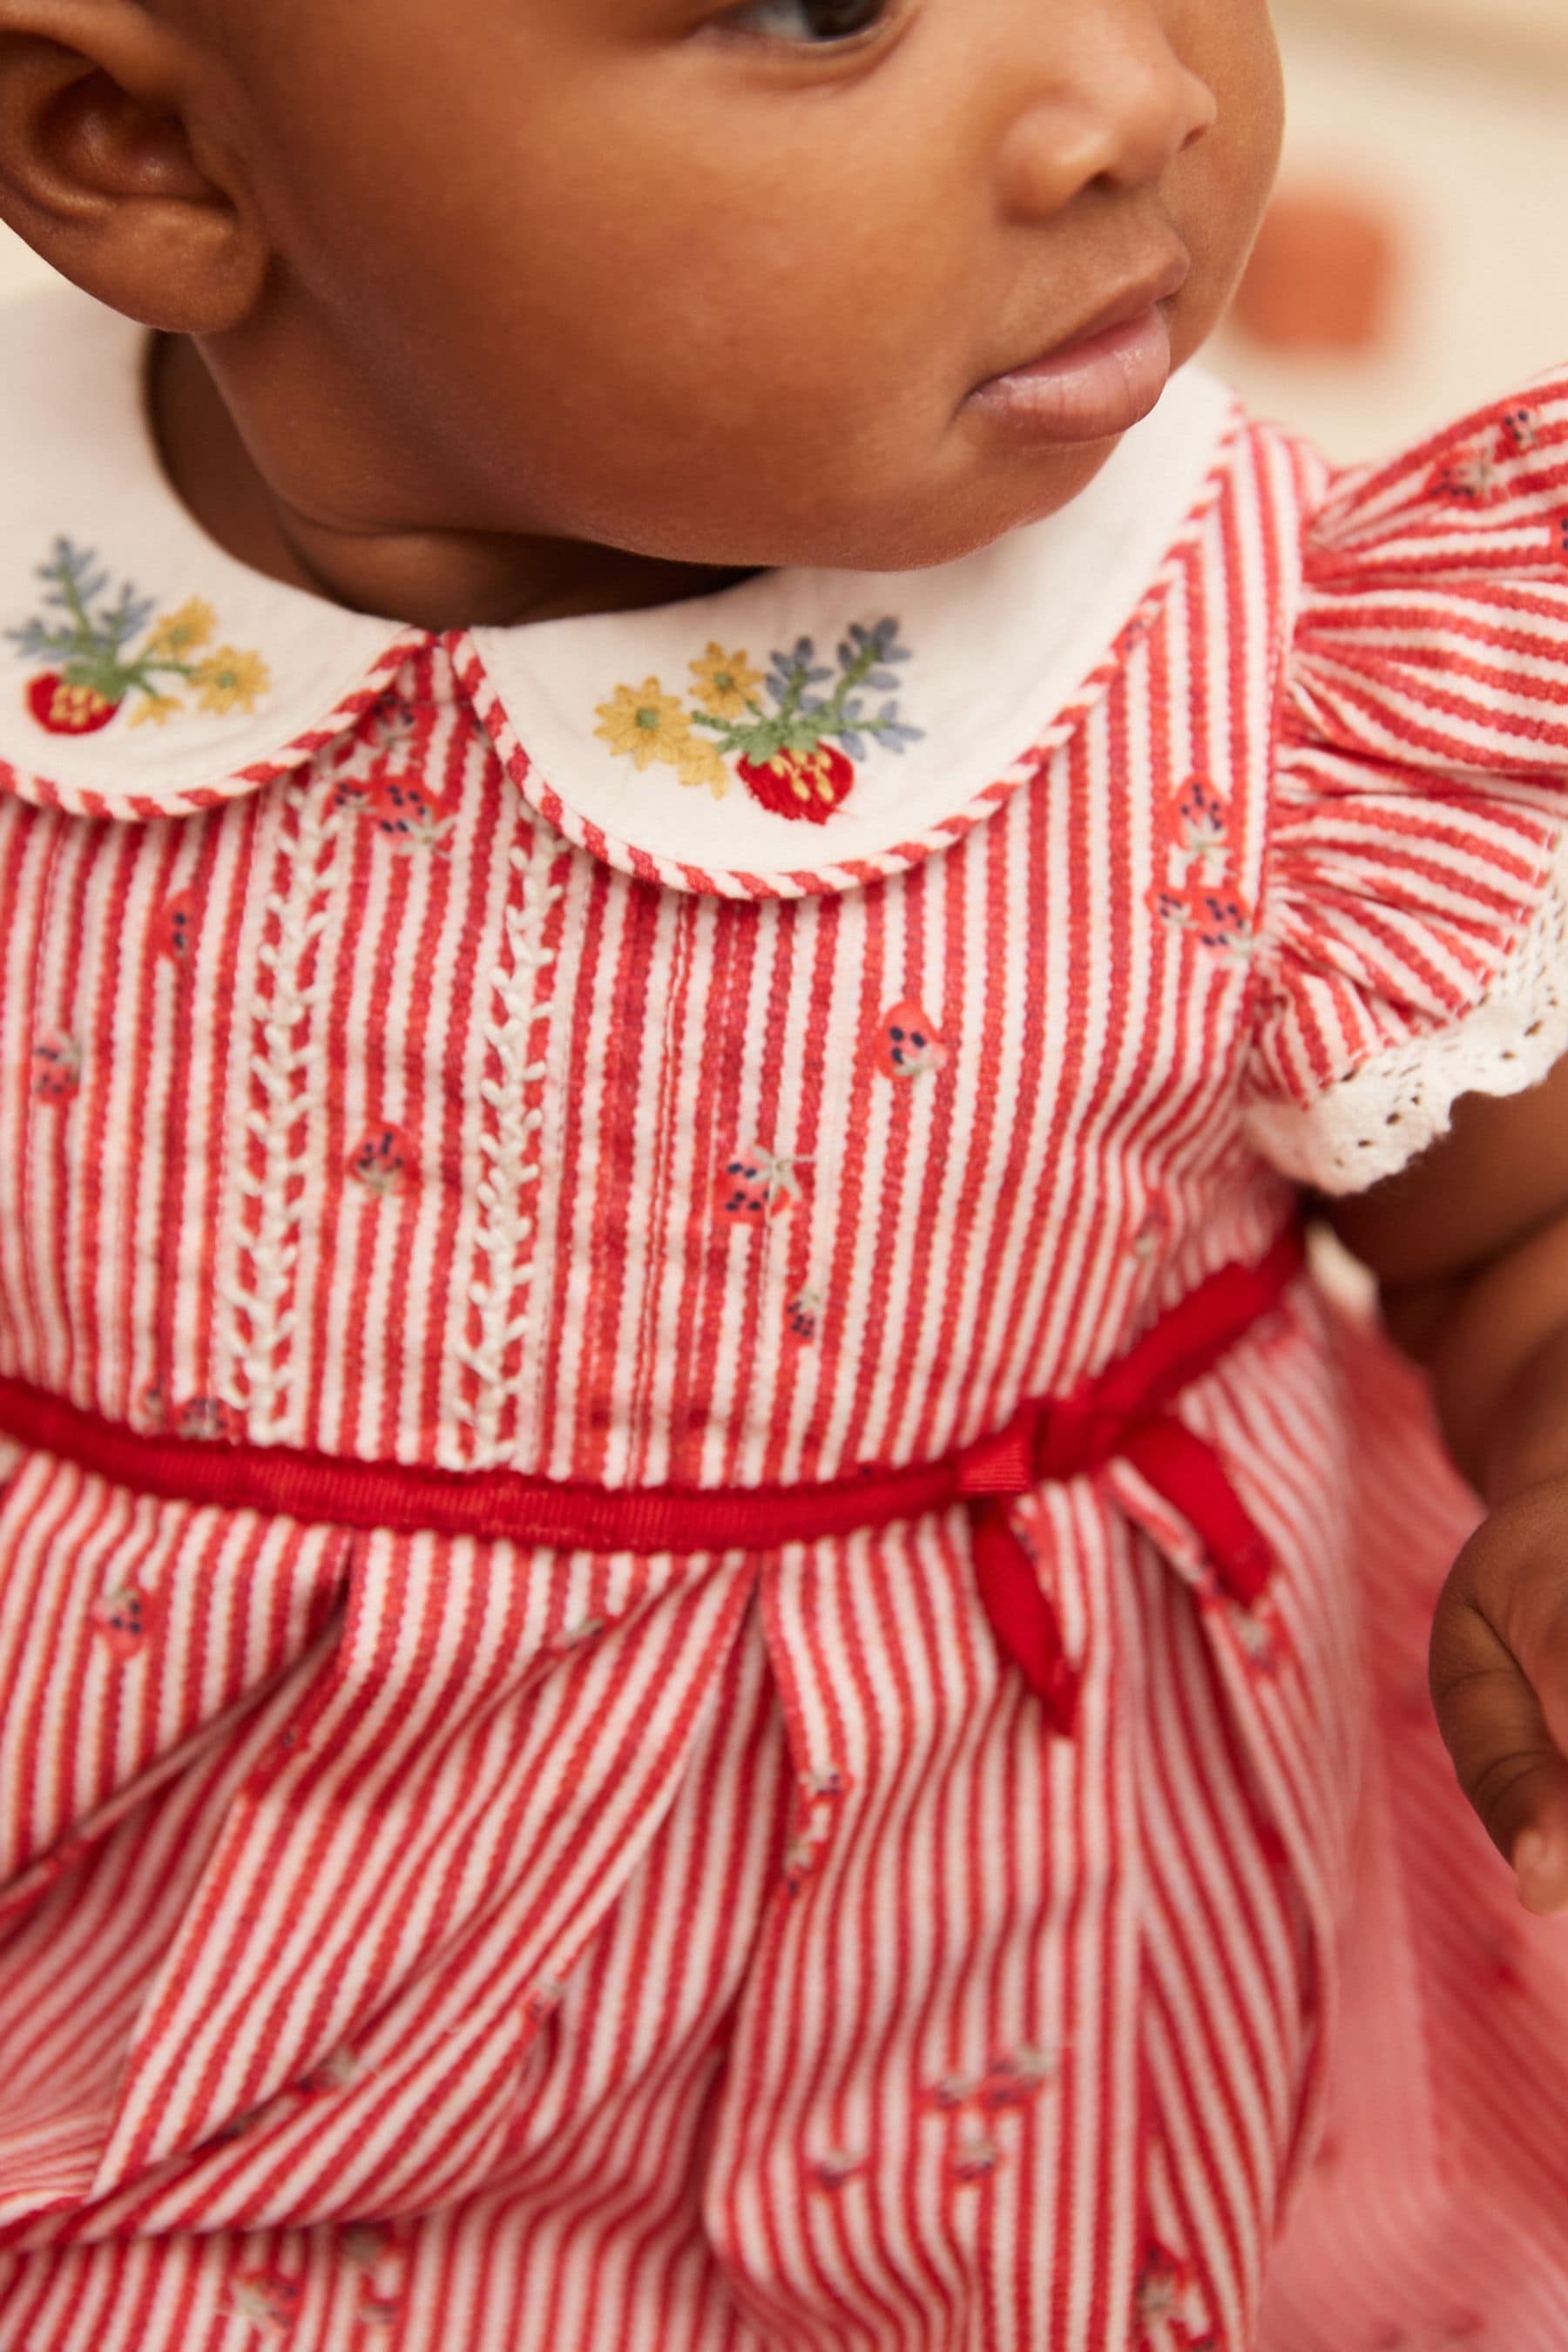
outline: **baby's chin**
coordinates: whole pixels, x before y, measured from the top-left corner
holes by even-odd
[[[683,537],[677,543],[644,544],[637,552],[738,574],[783,570],[833,570],[888,575],[933,570],[970,558],[1069,506],[1100,474],[1120,444],[1117,437],[1061,450],[1049,467],[973,469],[960,480],[912,489],[892,512],[866,517],[838,514],[793,522],[774,534],[698,547]]]

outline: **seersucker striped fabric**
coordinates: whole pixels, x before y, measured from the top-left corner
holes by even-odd
[[[1419,1393],[1303,1283],[1187,1401],[1279,1559],[1265,1602],[1238,1608],[1169,1507],[1126,1466],[1037,1491],[1017,1516],[1085,1675],[1077,1736],[1056,1739],[981,1616],[963,1510],[763,1553],[639,1558],[321,1525],[139,1495],[76,1461],[16,1448],[0,1500],[0,2347],[19,2352],[245,2352],[256,2343],[480,2352],[1562,2352],[1568,2111],[1555,1948],[1522,1920],[1412,1714],[1425,1613],[1473,1507],[1443,1470]],[[1568,780],[1568,382],[1471,420],[1386,471],[1337,480],[1290,438],[1232,420],[1180,535],[1059,723],[976,802],[879,858],[777,871],[725,866],[720,803],[674,863],[574,814],[571,776],[539,772],[493,650],[405,633],[287,753],[158,812],[154,730],[128,740],[127,805],[95,816],[33,768],[0,767],[0,1370],[145,1433],[626,1486],[803,1482],[942,1456],[1099,1370],[1216,1267],[1262,1256],[1306,1180],[1349,1187],[1419,1150],[1462,1091],[1530,1084],[1568,1045],[1559,854]]]

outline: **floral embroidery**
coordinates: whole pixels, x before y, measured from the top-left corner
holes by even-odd
[[[34,718],[48,733],[88,735],[108,727],[128,702],[132,702],[130,724],[163,723],[187,709],[180,690],[195,693],[196,709],[222,718],[238,710],[249,715],[271,688],[270,671],[258,655],[225,645],[209,651],[218,624],[212,607],[197,597],[156,620],[156,602],[140,596],[129,581],[110,596],[108,573],[98,568],[97,555],[61,537],[37,575],[47,584],[43,614],[5,633],[25,657],[50,664],[27,686],[26,698]]]
[[[913,657],[899,641],[899,624],[889,617],[869,629],[856,623],[837,650],[838,673],[817,662],[815,640],[803,636],[790,654],[774,653],[766,675],[753,667],[746,651],[731,652],[716,642],[689,665],[695,682],[689,709],[653,675],[638,688],[623,685],[598,709],[597,734],[616,756],[630,758],[640,772],[658,762],[675,767],[683,784],[706,787],[717,800],[725,797],[732,782],[729,761],[757,802],[774,814],[821,824],[847,799],[871,743],[900,754],[922,733],[902,720],[896,698],[871,711],[866,695],[896,695],[901,684],[895,668]]]
[[[368,1130],[348,1161],[349,1172],[374,1195],[384,1197],[403,1189],[409,1175],[413,1155],[405,1135],[395,1126],[376,1126]]]
[[[59,1103],[70,1100],[79,1090],[83,1062],[82,1047],[76,1040],[57,1033],[42,1040],[34,1049],[33,1096],[40,1101]]]
[[[802,1184],[795,1171],[808,1163],[799,1157],[777,1156],[756,1145],[726,1153],[717,1175],[717,1200],[723,1214],[737,1223],[759,1224],[792,1210],[801,1197]]]
[[[92,1623],[116,1664],[127,1663],[150,1646],[157,1628],[157,1613],[153,1597],[133,1581],[118,1588],[100,1598],[91,1611]]]
[[[874,1051],[878,1070],[895,1082],[904,1083],[940,1072],[948,1066],[950,1052],[921,1007],[912,1000],[904,1000],[885,1014],[875,1034]]]

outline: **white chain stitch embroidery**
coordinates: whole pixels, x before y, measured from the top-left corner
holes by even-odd
[[[266,1097],[266,1110],[249,1109],[244,1124],[264,1156],[260,1177],[241,1169],[237,1179],[238,1191],[259,1208],[249,1246],[255,1270],[254,1284],[224,1283],[219,1292],[234,1317],[234,1372],[219,1388],[223,1400],[245,1414],[250,1437],[279,1439],[283,1435],[286,1372],[279,1358],[296,1328],[296,1315],[280,1305],[292,1289],[304,1193],[290,1201],[291,1180],[310,1178],[310,1151],[290,1149],[301,1125],[323,1099],[324,1085],[306,1076],[318,1056],[314,1042],[295,1037],[310,1019],[322,991],[320,976],[307,987],[301,977],[310,950],[328,925],[325,899],[335,878],[342,820],[331,793],[309,778],[287,792],[286,807],[292,832],[289,877],[284,887],[268,896],[266,912],[277,917],[280,944],[261,943],[257,961],[276,976],[272,999],[253,995],[247,1008],[262,1036],[247,1073]]]
[[[550,1014],[534,1001],[536,978],[557,959],[542,942],[544,922],[564,889],[548,884],[535,869],[527,851],[513,847],[510,864],[524,876],[522,906],[505,912],[509,962],[494,982],[505,1019],[487,1025],[484,1034],[500,1066],[500,1080],[486,1079],[479,1091],[496,1117],[495,1129],[480,1137],[488,1167],[475,1192],[483,1213],[476,1244],[488,1265],[488,1277],[472,1283],[467,1296],[481,1317],[479,1345],[458,1345],[458,1360],[476,1377],[478,1394],[457,1402],[457,1418],[474,1432],[471,1459],[476,1467],[505,1466],[510,1450],[499,1434],[510,1388],[509,1359],[530,1328],[530,1309],[511,1312],[513,1297],[531,1285],[534,1267],[525,1255],[535,1233],[535,1219],[521,1206],[525,1190],[540,1181],[542,1162],[529,1150],[543,1124],[542,1110],[525,1107],[527,1090],[545,1079],[548,1063],[528,1057],[531,1033]]]

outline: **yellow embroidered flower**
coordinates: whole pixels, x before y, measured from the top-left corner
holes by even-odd
[[[149,657],[170,656],[177,657],[207,646],[216,631],[216,616],[213,608],[201,598],[191,598],[175,612],[160,619],[148,650]]]
[[[144,698],[133,711],[130,722],[132,729],[150,722],[161,728],[165,725],[170,718],[179,714],[183,707],[175,698],[165,696],[148,687],[144,691]]]
[[[684,785],[697,787],[706,785],[716,801],[722,799],[730,790],[731,774],[716,743],[693,736],[689,741],[679,760],[679,781]]]
[[[746,652],[729,654],[716,642],[710,642],[705,656],[689,665],[698,681],[697,700],[712,716],[733,721],[745,716],[752,698],[763,683],[763,674],[751,667]]]
[[[257,701],[269,690],[272,681],[266,663],[257,655],[222,646],[194,673],[194,682],[199,691],[199,709],[222,717],[239,708],[248,714],[254,710]]]
[[[666,694],[658,677],[649,677],[639,690],[624,686],[616,690],[615,700],[596,707],[602,724],[595,731],[616,755],[631,757],[640,772],[657,761],[680,766],[692,748],[689,719],[676,698]]]

